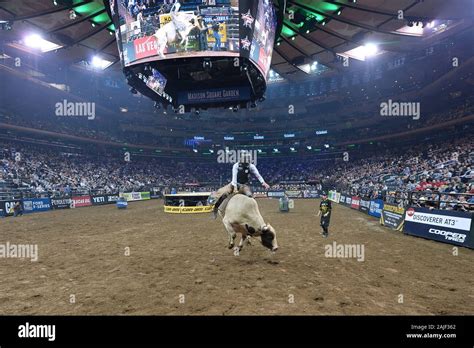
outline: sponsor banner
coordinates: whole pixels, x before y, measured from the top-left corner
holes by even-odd
[[[23,207],[24,213],[30,213],[37,212],[48,211],[52,209],[51,201],[50,198],[38,198],[36,199],[24,199],[23,202]]]
[[[267,197],[267,193],[265,192],[254,192],[254,197],[257,198],[265,198]]]
[[[3,212],[0,212],[0,215],[7,216],[12,216],[14,215],[13,210],[14,207],[17,202],[20,202],[21,204],[21,200],[7,200],[5,201],[0,201],[0,210]]]
[[[142,198],[141,197],[139,192],[132,192],[130,193],[120,193],[119,195],[120,197],[124,197],[128,202],[133,201],[138,201]]]
[[[52,209],[67,209],[71,208],[72,203],[72,199],[67,197],[53,197],[55,198],[51,198],[51,203]]]
[[[90,196],[76,196],[72,197],[72,207],[76,208],[79,207],[83,207],[90,206],[92,205],[91,198]]]
[[[285,191],[286,195],[290,198],[302,198],[303,196],[302,191],[298,190],[289,190]]]
[[[328,199],[334,202],[339,203],[339,197],[337,192],[335,191],[329,191],[328,195]]]
[[[91,197],[92,204],[95,205],[99,205],[114,204],[119,199],[119,195],[117,194],[115,195],[95,195]]]
[[[315,190],[304,190],[303,193],[303,197],[306,198],[319,198],[320,196],[320,195],[319,191]]]
[[[151,195],[150,192],[140,192],[141,201],[142,200],[149,200],[151,199]]]
[[[132,60],[137,60],[157,55],[158,50],[158,46],[156,36],[152,35],[153,36],[146,36],[133,40],[133,50],[127,52],[132,54],[128,58]]]
[[[341,204],[345,204],[346,198],[345,194],[341,193],[340,196],[339,203]]]
[[[213,211],[213,206],[207,206],[187,207],[186,207],[164,206],[164,212],[166,213],[183,214],[204,213],[209,213]]]
[[[375,217],[380,218],[382,214],[382,210],[384,206],[384,204],[383,200],[379,199],[375,199],[377,200],[371,200],[368,214]]]
[[[380,224],[391,228],[400,231],[403,229],[404,221],[405,209],[397,205],[385,203],[382,212],[380,219]]]
[[[360,211],[365,213],[368,214],[370,209],[370,200],[365,198],[361,198],[360,200],[360,204],[359,209]]]
[[[405,213],[404,233],[407,234],[447,243],[472,248],[474,248],[474,243],[472,239],[472,213],[453,211],[440,210],[415,207],[407,209]]]
[[[346,196],[345,205],[347,206],[351,206],[352,201],[352,197],[347,195]]]
[[[284,197],[285,193],[284,191],[269,191],[267,194],[268,197],[273,197],[277,198]]]
[[[434,226],[445,228],[451,228],[466,231],[470,231],[471,225],[472,216],[468,213],[452,211],[436,210],[431,210],[424,208],[410,208],[406,210],[405,221],[421,224],[428,224]]]
[[[354,209],[359,210],[360,204],[360,197],[356,196],[352,196],[351,201],[351,208]]]
[[[150,192],[132,192],[130,193],[120,193],[119,195],[120,197],[124,197],[127,201],[136,201],[149,200],[151,199],[151,195]]]

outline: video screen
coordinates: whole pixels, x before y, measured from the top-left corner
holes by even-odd
[[[123,65],[127,66],[162,59],[170,59],[186,57],[233,56],[239,56],[239,0],[231,0],[217,1],[213,0],[199,1],[189,1],[157,0],[153,1],[135,0],[114,0],[117,4],[119,31],[118,38],[122,51]]]
[[[157,70],[156,69],[152,69],[152,75],[148,76],[146,84],[147,86],[148,87],[159,95],[163,95],[167,83],[167,79]]]
[[[257,16],[255,21],[254,34],[250,54],[250,59],[254,61],[262,71],[265,77],[269,72],[271,63],[277,23],[276,14],[274,8],[269,0],[261,0],[258,4]]]

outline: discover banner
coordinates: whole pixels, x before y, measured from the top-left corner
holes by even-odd
[[[471,234],[472,220],[472,213],[456,211],[440,210],[435,209],[431,210],[426,208],[414,207],[407,209],[405,215],[405,220],[404,233],[424,238],[451,244],[473,248],[474,245]]]

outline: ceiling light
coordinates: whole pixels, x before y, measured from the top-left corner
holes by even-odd
[[[368,43],[364,45],[365,55],[367,57],[373,56],[377,54],[378,52],[378,46],[373,43]]]
[[[91,61],[92,66],[95,68],[101,69],[103,70],[110,66],[113,62],[111,61],[105,60],[97,56],[94,56]]]
[[[39,49],[42,53],[47,52],[61,48],[62,46],[56,44],[52,42],[48,41],[44,39],[38,34],[34,33],[36,34],[31,34],[24,38],[23,42],[25,46],[36,49]]]
[[[34,48],[39,48],[40,45],[42,40],[43,40],[40,35],[36,34],[31,34],[24,39],[24,44],[29,47]]]

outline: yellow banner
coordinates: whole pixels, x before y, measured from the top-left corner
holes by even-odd
[[[186,207],[164,206],[164,212],[166,213],[183,214],[204,213],[209,213],[213,211],[213,206],[207,206],[187,207]]]
[[[169,14],[163,14],[159,16],[160,20],[160,27],[164,26],[163,25],[168,23],[171,22],[171,15]]]

